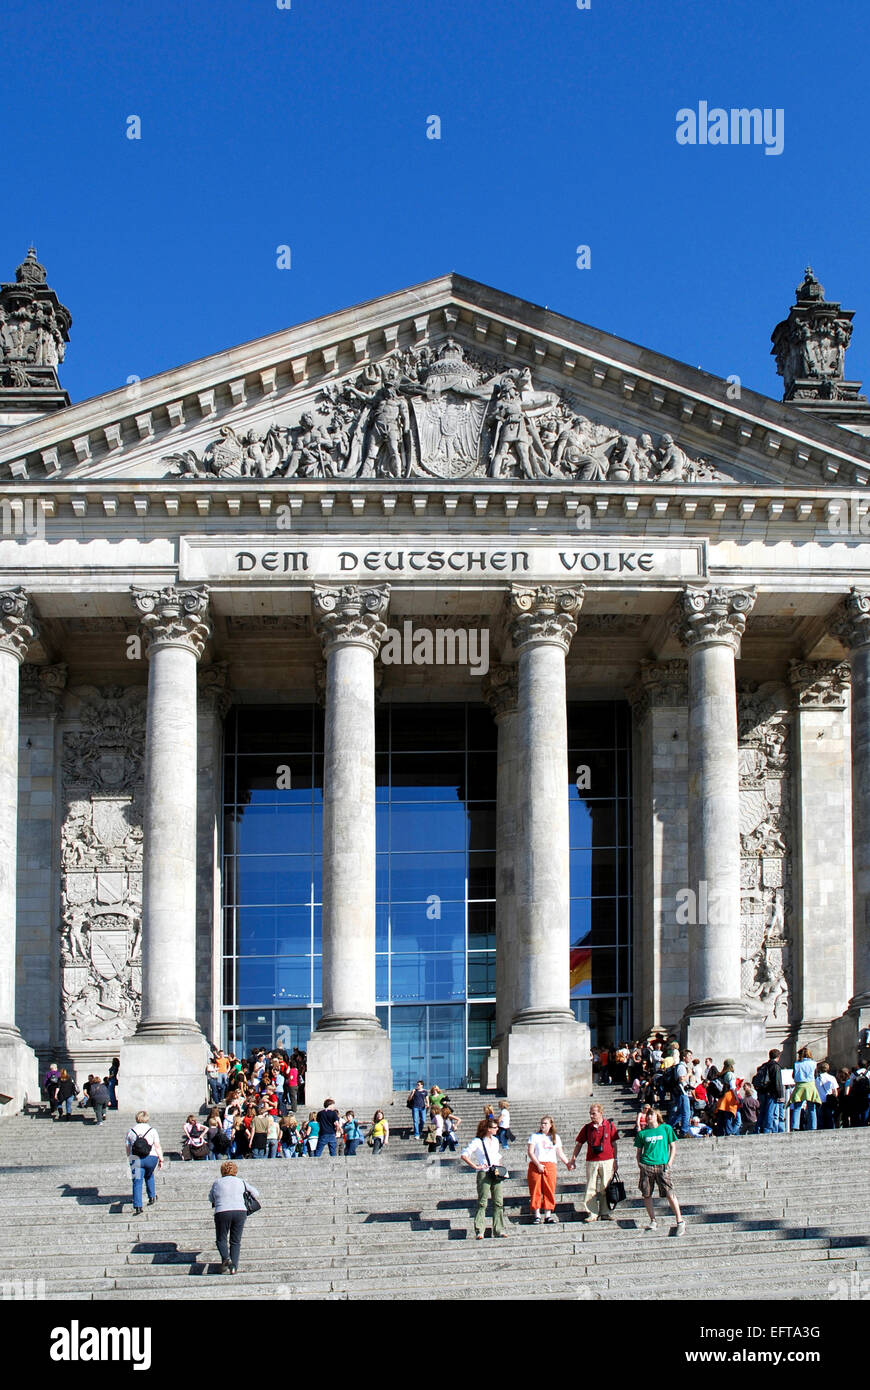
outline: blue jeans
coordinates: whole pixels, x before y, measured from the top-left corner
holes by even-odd
[[[266,1158],[275,1158],[277,1155],[277,1148],[278,1140],[267,1140],[266,1153]]]
[[[58,1102],[59,1113],[61,1113],[60,1106],[66,1107],[65,1108],[67,1116],[70,1116],[72,1112],[73,1097],[71,1096],[63,1100]]]
[[[681,1092],[675,1100],[671,1102],[668,1112],[668,1122],[676,1131],[687,1131],[689,1127],[691,1107],[688,1095]]]
[[[212,1103],[218,1105],[225,1095],[225,1083],[223,1078],[208,1078],[208,1084],[211,1095]]]
[[[373,1141],[372,1150],[373,1154],[380,1152],[382,1150],[384,1141],[381,1137],[375,1137]]]
[[[360,1140],[358,1139],[345,1139],[345,1156],[352,1156],[356,1155]]]
[[[413,1107],[412,1112],[414,1135],[415,1138],[421,1138],[425,1125],[425,1109],[422,1107]]]
[[[143,1177],[149,1199],[153,1199],[156,1195],[154,1175],[158,1162],[157,1155],[151,1154],[144,1158],[132,1155],[130,1160],[133,1182],[133,1206],[140,1209],[143,1204]]]
[[[724,1112],[724,1125],[723,1132],[726,1136],[731,1135],[739,1135],[741,1127],[739,1115],[733,1115],[729,1110]]]
[[[771,1097],[765,1096],[762,1100],[761,1121],[760,1132],[764,1134],[775,1133],[783,1133],[785,1128],[784,1111],[784,1102],[778,1101]]]
[[[115,1110],[119,1109],[116,1096],[117,1084],[117,1078],[109,1076],[107,1085],[110,1095],[110,1101],[109,1108]]]
[[[792,1132],[799,1131],[801,1122],[800,1120],[801,1110],[805,1103],[806,1115],[806,1130],[816,1130],[817,1126],[817,1112],[815,1103],[809,1102],[793,1104],[789,1107],[791,1114],[790,1120]]]
[[[506,1151],[509,1147],[509,1130],[499,1127],[497,1133],[497,1137],[501,1147]]]
[[[335,1158],[337,1151],[337,1137],[335,1134],[331,1135],[319,1134],[318,1141],[314,1156],[317,1157],[321,1156],[325,1147],[328,1147],[330,1156]]]

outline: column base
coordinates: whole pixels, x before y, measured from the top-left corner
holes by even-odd
[[[196,1023],[183,1021],[163,1024],[150,1022],[139,1026],[135,1034],[121,1046],[120,1056],[119,1099],[125,1111],[147,1110],[153,1114],[163,1112],[198,1113],[207,1100],[206,1068],[210,1049]]]
[[[305,1106],[308,1111],[321,1108],[324,1100],[330,1097],[336,1100],[342,1112],[351,1107],[356,1111],[358,1120],[369,1120],[376,1109],[381,1108],[389,1121],[393,1094],[393,1080],[389,1037],[383,1029],[359,1031],[353,1030],[319,1029],[308,1038],[305,1084]]]
[[[870,1027],[870,1003],[855,999],[842,1016],[833,1021],[828,1032],[828,1059],[832,1070],[847,1067],[852,1068],[858,1059],[866,1066],[870,1060],[870,1052],[867,1048],[861,1049],[859,1058],[859,1034],[865,1028]]]
[[[27,1102],[36,1103],[40,1100],[39,1066],[37,1057],[18,1032],[11,1030],[0,1032],[0,1093],[9,1099],[0,1103],[0,1119],[19,1113]]]
[[[738,1076],[751,1079],[761,1063],[767,1061],[769,1046],[765,1017],[750,1004],[731,1000],[711,1000],[690,1005],[684,1014],[680,1024],[680,1048],[689,1048],[697,1058],[712,1057],[715,1065],[720,1068],[725,1058],[733,1058]]]
[[[499,1048],[493,1045],[481,1064],[479,1078],[481,1092],[496,1092],[499,1088]]]
[[[551,1023],[514,1023],[502,1042],[500,1070],[505,1084],[503,1090],[511,1105],[532,1102],[547,1105],[563,1100],[587,1096],[592,1093],[592,1077],[589,1027],[573,1018]]]

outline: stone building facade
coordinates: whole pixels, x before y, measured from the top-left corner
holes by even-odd
[[[307,1045],[311,1092],[373,1105],[420,1073],[460,1085],[469,1071],[518,1099],[552,1100],[589,1091],[589,1046],[665,1027],[698,1052],[755,1064],[770,1046],[812,1045],[844,1061],[870,1019],[870,567],[866,546],[870,410],[843,367],[852,320],[808,272],[773,340],[786,400],[777,402],[453,274],[72,406],[56,378],[70,323],[33,251],[0,296],[0,1083],[9,1114],[37,1089],[37,1057],[100,1070],[120,1054],[126,1104],[187,1108],[200,1101],[208,1039],[237,1047],[277,1039]]]

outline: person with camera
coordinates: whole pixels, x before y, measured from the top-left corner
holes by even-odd
[[[575,1145],[569,1165],[570,1170],[576,1169],[576,1161],[582,1148],[586,1144],[586,1189],[584,1198],[585,1218],[587,1222],[612,1219],[606,1196],[608,1185],[612,1179],[617,1159],[618,1130],[613,1122],[605,1119],[601,1105],[593,1103],[590,1107],[590,1122],[582,1127],[576,1138]]]
[[[527,1150],[529,1159],[527,1176],[530,1195],[530,1206],[533,1223],[559,1223],[555,1210],[557,1159],[562,1161],[567,1168],[571,1166],[563,1150],[560,1137],[556,1131],[555,1122],[551,1116],[543,1116],[540,1122],[538,1132],[530,1136]]]
[[[494,1238],[503,1238],[509,1236],[509,1231],[505,1229],[503,1183],[506,1173],[500,1165],[501,1149],[497,1136],[498,1124],[494,1116],[480,1122],[477,1129],[477,1136],[462,1153],[461,1161],[476,1172],[478,1201],[474,1221],[475,1238],[481,1241],[484,1237],[488,1200],[492,1200],[492,1229]]]

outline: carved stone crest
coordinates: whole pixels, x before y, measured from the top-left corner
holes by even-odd
[[[584,415],[565,393],[535,385],[530,367],[517,367],[468,351],[450,336],[437,348],[426,345],[395,352],[367,365],[355,376],[324,385],[314,403],[294,419],[272,421],[264,430],[241,433],[227,423],[199,454],[190,449],[163,456],[170,475],[197,478],[382,478],[396,480],[425,477],[447,480],[475,477],[654,483],[725,481],[707,461],[691,457],[668,433],[655,442],[648,433],[637,437]]]
[[[64,733],[62,771],[65,812],[61,833],[61,923],[62,1029],[66,1044],[72,1047],[98,1041],[118,1043],[135,1029],[141,997],[141,963],[142,766],[144,751],[146,691],[141,687],[81,688],[81,729]]]

